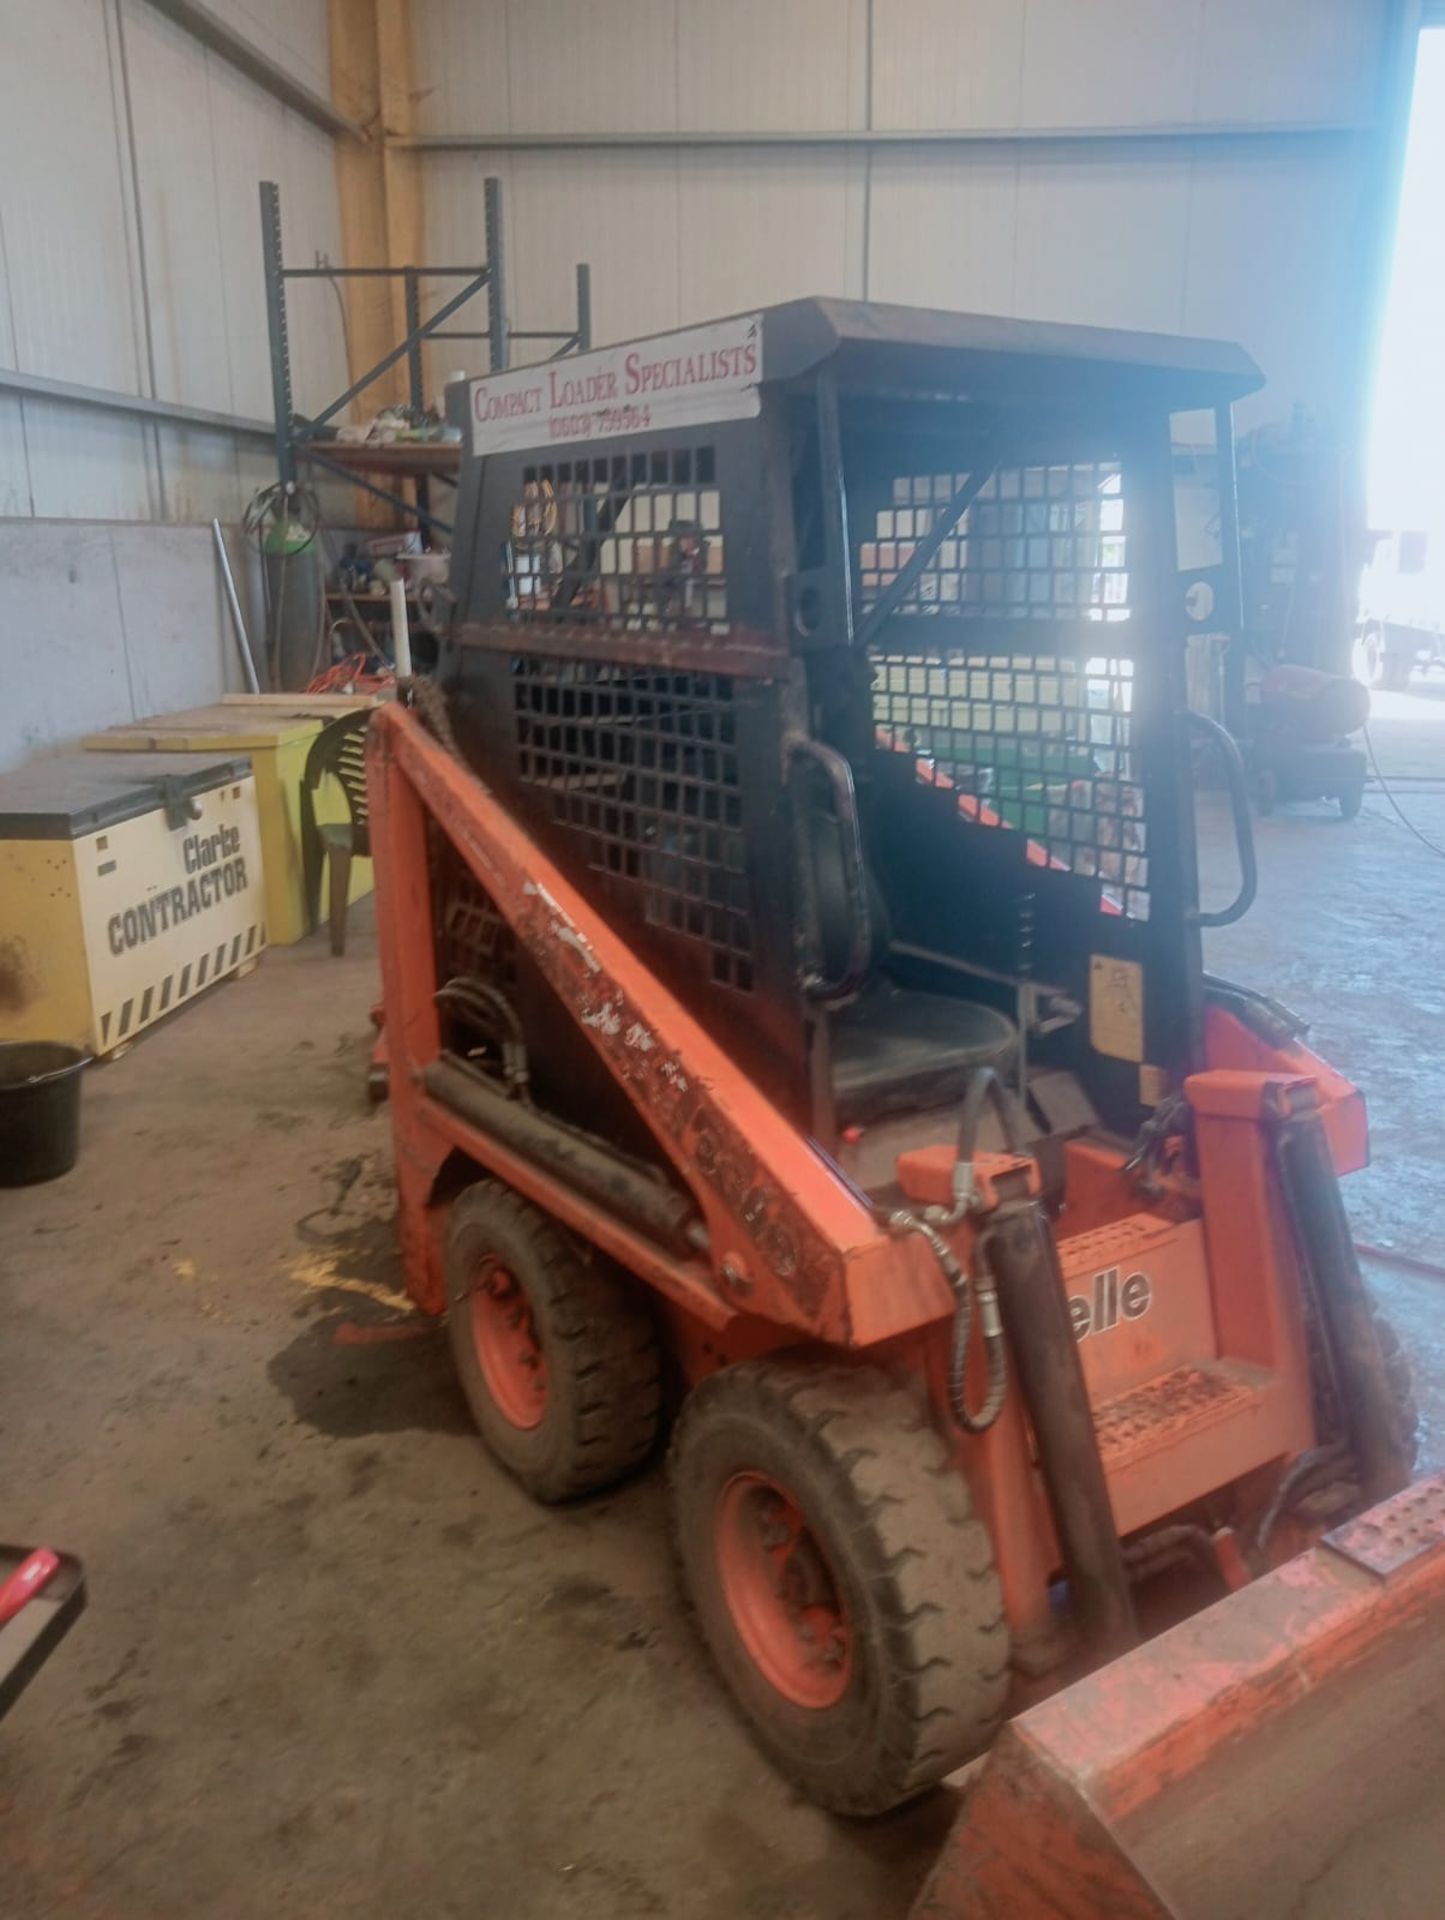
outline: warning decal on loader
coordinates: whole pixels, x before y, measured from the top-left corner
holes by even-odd
[[[1096,954],[1090,959],[1090,1045],[1098,1052],[1109,1057],[1138,1063],[1144,1060],[1144,968],[1137,962]]]

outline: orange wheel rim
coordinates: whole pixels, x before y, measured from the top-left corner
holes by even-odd
[[[794,1497],[762,1473],[745,1472],[734,1475],[720,1491],[715,1512],[715,1554],[721,1589],[737,1634],[753,1663],[778,1693],[795,1705],[817,1711],[835,1705],[847,1691],[853,1670],[853,1634],[849,1613],[828,1557]]]
[[[518,1429],[529,1430],[540,1424],[546,1409],[548,1385],[546,1360],[528,1299],[513,1275],[499,1262],[488,1258],[479,1265],[470,1295],[470,1320],[475,1352],[489,1395],[506,1420]]]

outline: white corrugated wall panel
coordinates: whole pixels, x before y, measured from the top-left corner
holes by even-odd
[[[123,0],[121,15],[130,91],[157,397],[225,412],[233,410],[222,267],[222,239],[216,215],[215,175],[206,52],[192,36],[143,0]]]
[[[262,263],[258,181],[279,178],[284,168],[284,114],[281,106],[216,57],[207,55],[206,89],[215,155],[215,216],[221,251],[221,280],[232,411],[267,418],[271,411],[269,356]],[[296,250],[287,244],[287,258],[296,264]]]
[[[1021,126],[1037,128],[1176,124],[1193,119],[1203,0],[1040,0],[1027,0],[1019,113]]]
[[[575,263],[592,264],[593,337],[599,344],[710,317],[722,312],[814,293],[861,294],[865,165],[860,155],[827,149],[796,153],[536,153],[435,156],[426,169],[429,256],[460,264],[482,255],[482,183],[489,172],[502,178],[505,205],[509,316],[515,328],[568,330],[575,314]],[[486,347],[478,343],[443,343],[430,351],[427,379],[437,385],[450,370],[486,371]],[[518,341],[513,361],[543,357],[549,348]],[[426,288],[430,307],[445,296],[446,282]],[[468,325],[485,325],[485,306],[480,299]]]
[[[18,396],[0,391],[0,520],[28,515],[32,511],[22,405]]]
[[[329,98],[328,0],[206,0],[206,4],[238,35],[244,37],[275,62],[321,95]]]
[[[1378,0],[1116,0],[874,0],[873,105],[875,126],[908,128],[1053,128],[1238,122],[1295,124],[1353,119],[1368,112],[1385,12]]]
[[[427,163],[433,233],[455,241],[461,197],[492,170],[508,182],[509,304],[517,325],[566,322],[574,259],[592,262],[596,338],[604,340],[807,292],[836,293],[1120,326],[1215,333],[1241,340],[1261,361],[1272,385],[1246,412],[1280,414],[1295,397],[1327,414],[1340,392],[1352,289],[1349,258],[1365,149],[1333,134],[1318,141],[1115,143],[992,148],[882,147],[868,155],[769,149],[440,156]],[[434,130],[816,130],[829,128],[1044,130],[1354,123],[1373,113],[1385,11],[1379,0],[917,0],[625,0],[603,7],[572,0],[432,0],[420,10],[418,78],[424,122]]]
[[[138,392],[142,360],[135,322],[128,233],[105,7],[97,0],[57,0],[42,8],[21,0],[0,0],[0,42],[9,79],[0,120],[0,207],[17,364],[26,372]]]
[[[273,450],[254,439],[235,442],[234,453],[240,499],[243,504],[261,489],[275,483],[277,477],[276,458]]]
[[[862,291],[863,162],[862,157],[825,149],[791,152],[686,153],[678,161],[678,313],[683,322],[701,321],[726,312],[815,294],[856,295]]]
[[[412,9],[414,64],[418,82],[416,108],[418,130],[427,134],[462,130],[509,131],[511,126],[507,18],[504,0],[478,6],[477,0],[427,0]]]
[[[237,442],[231,434],[163,426],[159,430],[159,454],[165,494],[165,519],[190,523],[219,518],[226,524],[239,521],[251,489],[242,491],[238,473]]]
[[[870,290],[873,297],[987,313],[1177,333],[1183,327],[1188,273],[1192,156],[1187,152],[1160,152],[1144,167],[1129,152],[968,152],[942,167],[936,151],[906,149],[878,155],[873,162]]]
[[[38,518],[56,518],[141,520],[160,517],[162,508],[154,467],[154,428],[149,424],[116,412],[104,412],[77,405],[27,397],[24,401],[25,438],[32,510]]]
[[[676,125],[691,129],[834,130],[864,126],[866,113],[866,0],[731,0],[723,7],[714,0],[677,0]]]
[[[1361,178],[1351,151],[1302,149],[1260,165],[1242,154],[1210,156],[1196,167],[1189,212],[1189,268],[1181,328],[1191,334],[1236,338],[1253,354],[1270,379],[1267,391],[1240,404],[1243,424],[1284,418],[1296,402],[1326,416],[1350,392],[1354,379],[1346,358],[1351,343],[1347,304],[1353,292]]]
[[[513,127],[534,131],[615,131],[674,127],[676,123],[676,0],[609,0],[606,5],[580,7],[570,0],[507,0],[506,23],[510,109]]]
[[[1026,7],[1022,0],[874,0],[873,115],[877,127],[927,130],[977,127],[1012,128],[1019,119]]]
[[[1189,231],[1190,157],[1160,150],[1142,165],[1135,155],[1114,150],[1109,156],[1092,154],[1081,159],[1027,152],[1019,162],[1013,294],[1009,310],[1018,317],[1177,333],[1183,322]]]
[[[3,181],[0,181],[0,366],[12,369],[16,367],[15,340],[12,324],[13,299],[11,295],[7,249],[5,239]]]
[[[877,153],[872,160],[869,280],[871,298],[981,313],[1008,314],[1013,310],[1019,168],[1013,153],[971,152],[965,164],[941,164],[937,149],[899,147]]]
[[[280,182],[288,259],[308,263],[318,250],[335,260],[341,253],[332,139],[277,103],[142,0],[122,0],[158,392],[163,398],[266,418],[271,408],[261,259],[258,181],[271,176]],[[243,504],[233,441],[210,432],[166,429],[160,434],[165,516],[178,519],[235,518]],[[293,283],[290,293],[293,376],[298,406],[317,408],[345,385],[345,352],[336,297],[326,284]],[[238,31],[250,28],[236,9]]]
[[[335,259],[341,247],[331,140],[290,114],[143,0],[0,0],[0,25],[8,71],[28,81],[9,90],[0,124],[0,359],[29,373],[265,418],[271,411],[256,183],[264,176],[281,179],[288,233],[304,260],[319,246]],[[172,429],[78,406],[7,398],[0,413],[0,511],[114,519],[234,516],[240,505],[237,451],[229,436]],[[249,0],[222,9],[230,24],[320,92],[328,89],[327,0]],[[315,399],[344,385],[344,355],[334,297],[325,294],[292,334],[300,394]]]
[[[1197,116],[1202,122],[1243,120],[1263,124],[1335,123],[1368,120],[1373,115],[1388,8],[1378,0],[1257,0],[1206,0],[1200,46]]]
[[[283,135],[277,175],[281,188],[285,257],[291,265],[311,265],[319,255],[335,265],[345,264],[331,137],[294,113],[283,112]],[[349,383],[341,305],[332,282],[292,282],[287,291],[293,384],[298,411],[313,413],[331,402]],[[263,295],[259,211],[255,184],[252,180],[251,240],[253,245],[252,270],[257,288]],[[270,414],[268,369],[266,402],[259,411]],[[264,310],[261,333],[265,342]]]
[[[514,325],[524,329],[568,329],[575,319],[575,263],[585,260],[592,266],[593,332],[598,343],[673,326],[679,319],[680,208],[676,166],[668,154],[590,153],[580,178],[573,159],[537,153],[514,154],[506,199],[509,252],[509,309]],[[524,351],[533,359],[552,350],[538,345]],[[525,357],[519,342],[516,357]]]

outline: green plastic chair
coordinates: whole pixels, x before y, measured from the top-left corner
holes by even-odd
[[[370,856],[369,818],[365,768],[365,739],[372,712],[368,707],[345,715],[327,724],[315,739],[308,754],[301,791],[302,852],[308,931],[314,932],[318,924],[323,866],[329,865],[329,923],[332,954],[344,955],[350,880],[353,858]],[[329,775],[338,782],[347,803],[348,819],[336,822],[317,822],[314,797],[321,780]]]

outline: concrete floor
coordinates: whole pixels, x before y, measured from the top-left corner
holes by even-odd
[[[1358,1242],[1445,1266],[1445,959],[1445,680],[1433,674],[1406,694],[1376,694],[1370,731],[1379,766],[1405,815],[1442,851],[1432,852],[1411,835],[1374,784],[1357,821],[1344,824],[1326,804],[1286,806],[1255,825],[1261,888],[1255,909],[1236,926],[1205,934],[1206,967],[1273,994],[1310,1022],[1310,1043],[1365,1091],[1370,1118],[1372,1164],[1343,1183]],[[1445,1279],[1430,1279],[1367,1257],[1361,1263],[1414,1357],[1422,1411],[1421,1464],[1445,1468]],[[1222,903],[1233,891],[1232,836],[1222,810],[1207,797],[1200,806],[1206,904]]]
[[[657,1474],[576,1510],[540,1513],[492,1466],[474,1438],[438,1332],[403,1324],[389,1213],[387,1121],[362,1092],[375,973],[367,914],[343,962],[316,943],[271,953],[253,978],[226,986],[87,1080],[84,1156],[63,1182],[0,1196],[0,1446],[6,1466],[0,1536],[68,1544],[88,1561],[91,1610],[0,1731],[0,1909],[14,1920],[223,1920],[252,1916],[728,1917],[764,1920],[903,1916],[953,1813],[947,1793],[870,1827],[844,1826],[797,1802],[757,1757],[718,1691],[676,1602]],[[1445,1135],[1440,1126],[1445,862],[1419,847],[1374,799],[1352,828],[1303,808],[1260,824],[1262,902],[1246,923],[1210,940],[1210,963],[1288,999],[1313,1020],[1320,1048],[1370,1089],[1377,1159],[1349,1196],[1360,1236],[1436,1259],[1445,1245]],[[1377,1268],[1376,1277],[1426,1377],[1427,1458],[1445,1465],[1445,1284]],[[1445,704],[1410,695],[1389,703],[1375,730],[1384,763],[1445,773]],[[1445,792],[1404,803],[1445,844]],[[1206,808],[1208,867],[1223,892],[1223,824]]]

